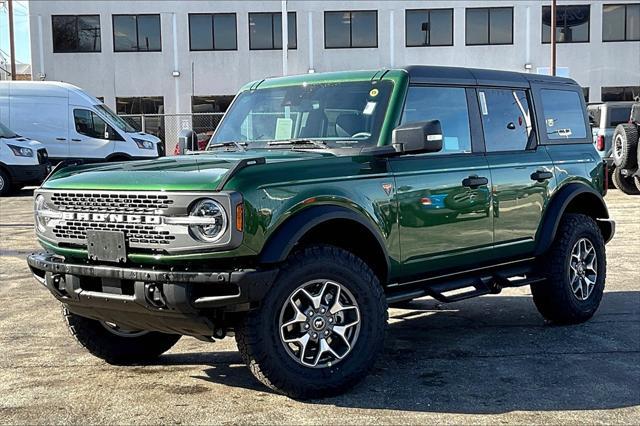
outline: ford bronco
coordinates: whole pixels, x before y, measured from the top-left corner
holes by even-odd
[[[407,68],[300,75],[254,81],[241,89],[205,149],[174,157],[103,165],[77,165],[56,169],[34,194],[36,238],[46,251],[27,256],[33,275],[61,302],[63,315],[73,337],[92,354],[114,364],[146,361],[169,350],[184,334],[210,342],[233,334],[244,361],[260,381],[276,391],[298,398],[320,397],[345,391],[363,378],[383,349],[388,304],[429,296],[445,303],[498,292],[503,288],[530,285],[534,303],[544,318],[554,323],[573,324],[590,319],[602,301],[606,272],[605,245],[615,232],[602,196],[606,190],[606,168],[593,146],[581,87],[570,79],[500,71],[411,65]]]

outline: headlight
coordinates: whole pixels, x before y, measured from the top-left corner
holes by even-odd
[[[201,199],[194,204],[189,214],[189,219],[191,224],[190,229],[194,236],[198,239],[204,242],[214,242],[220,239],[227,229],[227,215],[221,204],[211,199]]]
[[[34,210],[35,218],[35,222],[37,229],[41,232],[45,232],[48,222],[50,218],[42,214],[46,210],[48,210],[46,203],[45,197],[42,195],[38,195],[35,200],[35,206]]]
[[[7,146],[11,149],[14,154],[14,155],[24,157],[33,157],[33,150],[29,148],[16,146],[15,145],[7,144]]]
[[[140,139],[134,138],[133,139],[136,144],[137,144],[138,148],[143,149],[154,149],[154,145],[152,142]]]

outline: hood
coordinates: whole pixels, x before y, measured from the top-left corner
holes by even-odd
[[[138,139],[148,141],[155,143],[161,142],[160,138],[157,137],[153,135],[142,132],[128,132],[127,134],[129,137]]]
[[[25,147],[30,148],[34,150],[34,152],[39,149],[44,148],[44,145],[38,141],[30,139],[25,137],[20,136],[13,138],[0,138],[0,140],[8,144],[21,147]]]
[[[285,150],[250,150],[245,152],[225,152],[217,154],[203,154],[167,157],[149,160],[92,165],[69,166],[56,172],[41,186],[46,189],[86,189],[97,190],[200,191],[213,191],[228,172],[242,159],[246,159],[264,157],[268,163],[282,161],[296,161],[325,156],[330,154],[315,152],[304,152]]]

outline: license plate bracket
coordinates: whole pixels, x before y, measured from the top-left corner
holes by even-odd
[[[94,260],[110,262],[122,263],[126,262],[127,256],[125,238],[124,232],[119,231],[87,230],[86,234],[88,255],[90,259]]]

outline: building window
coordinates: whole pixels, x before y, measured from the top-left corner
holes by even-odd
[[[54,15],[52,18],[52,27],[53,53],[90,52],[100,52],[101,48],[100,19],[99,15],[79,15],[75,16],[63,15]]]
[[[261,13],[249,13],[249,42],[251,50],[267,50],[282,49],[282,14],[279,12],[269,12]],[[297,49],[296,12],[288,12],[288,20],[287,24],[288,30],[288,49]]]
[[[466,45],[496,45],[513,44],[513,7],[502,7],[500,8],[466,8]]]
[[[640,4],[621,4],[617,5],[603,5],[603,24],[602,41],[640,41]]]
[[[159,14],[152,14],[148,15],[113,15],[113,28],[114,50],[116,52],[161,51],[161,23]]]
[[[640,101],[640,86],[619,86],[615,87],[601,87],[601,99],[603,102],[610,101]]]
[[[222,13],[218,14],[189,14],[189,25],[190,47],[191,51],[230,50],[237,50],[237,40],[236,17],[236,13]]]
[[[373,48],[377,47],[377,11],[332,11],[324,13],[324,24],[325,48]]]
[[[556,15],[556,41],[559,43],[566,43],[589,42],[590,16],[590,5],[572,5],[570,6],[557,6]],[[542,43],[550,43],[551,33],[551,6],[542,6]]]
[[[588,103],[590,98],[590,88],[588,87],[582,87],[583,96],[586,102]]]
[[[420,10],[406,10],[405,15],[405,23],[406,47],[431,46],[453,46],[453,9],[422,9]]]

